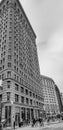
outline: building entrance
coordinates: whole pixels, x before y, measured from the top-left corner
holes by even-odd
[[[35,118],[34,117],[34,113],[32,108],[31,110],[31,119]]]
[[[21,117],[24,122],[26,119],[25,108],[21,108]]]
[[[15,125],[18,126],[20,121],[20,115],[21,114],[17,113],[15,115]]]
[[[6,126],[11,126],[11,106],[5,106],[5,114]]]
[[[30,122],[30,110],[31,109],[27,108],[27,121]]]

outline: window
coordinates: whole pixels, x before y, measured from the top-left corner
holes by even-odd
[[[2,101],[2,95],[0,95],[0,101]]]
[[[29,100],[30,99],[26,98],[26,104],[29,104]]]
[[[32,92],[30,90],[29,94],[30,92],[30,98],[32,96]]]
[[[0,74],[0,78],[1,80],[1,76]]]
[[[11,76],[11,71],[8,71],[7,74],[7,78],[10,78]]]
[[[4,56],[6,54],[5,50],[4,52]]]
[[[8,63],[8,67],[11,67],[11,63],[9,61]]]
[[[11,53],[11,48],[10,49],[9,47],[8,52]]]
[[[15,94],[15,102],[19,102],[19,95]]]
[[[14,70],[16,70],[16,66],[14,66]]]
[[[11,60],[11,55],[8,55],[8,60]]]
[[[37,94],[36,96],[36,100],[38,98]]]
[[[19,80],[19,76],[17,76],[17,82]]]
[[[26,95],[28,95],[28,90],[26,88],[25,91]]]
[[[17,67],[17,71],[18,73],[18,69]]]
[[[7,88],[10,88],[11,81],[7,81]]]
[[[21,93],[24,93],[24,89],[25,88],[21,87]]]
[[[19,91],[19,85],[17,84],[15,84],[15,90],[18,91]]]
[[[10,92],[7,92],[7,101],[10,101]]]
[[[30,99],[30,105],[32,105],[32,99]]]
[[[3,64],[2,68],[4,69],[5,66]]]
[[[36,102],[36,103],[38,107],[38,102]]]
[[[5,62],[5,58],[3,58],[3,62]]]
[[[24,98],[25,97],[21,96],[21,103],[24,103]]]
[[[35,99],[35,94],[33,92],[33,96]]]
[[[2,79],[4,79],[4,74],[2,74]]]
[[[14,78],[16,81],[16,74],[14,74]]]

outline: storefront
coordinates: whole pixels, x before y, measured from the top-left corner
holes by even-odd
[[[27,122],[25,121],[30,122],[34,117],[35,119],[40,117],[41,114],[39,109],[28,107],[30,108],[24,107],[19,106],[21,107],[17,106],[16,107],[14,103],[12,107],[12,105],[10,106],[5,106],[5,114],[6,126],[10,126],[13,125],[13,124],[15,120],[15,125],[18,126],[19,126],[19,121],[20,123],[22,119],[23,122]]]
[[[11,126],[11,106],[5,106],[5,116],[6,126]]]

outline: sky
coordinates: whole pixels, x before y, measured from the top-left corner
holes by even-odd
[[[22,5],[27,16],[35,32],[37,37],[36,39],[37,49],[39,61],[40,70],[41,74],[49,77],[53,79],[59,88],[62,93],[63,91],[63,0],[19,0]]]
[[[39,60],[40,70],[41,74],[52,78],[55,82],[59,88],[61,93],[62,91],[63,93],[63,0],[20,0],[21,3],[32,26],[35,32],[37,37],[36,40],[38,54]]]

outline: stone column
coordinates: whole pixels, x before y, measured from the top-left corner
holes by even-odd
[[[13,127],[15,119],[15,108],[13,103],[11,103],[11,127],[13,130]]]
[[[35,109],[33,109],[34,117],[35,118],[36,118]]]
[[[25,109],[26,121],[27,119],[27,108],[25,108]]]
[[[6,106],[2,107],[2,119],[5,119],[5,107]]]

